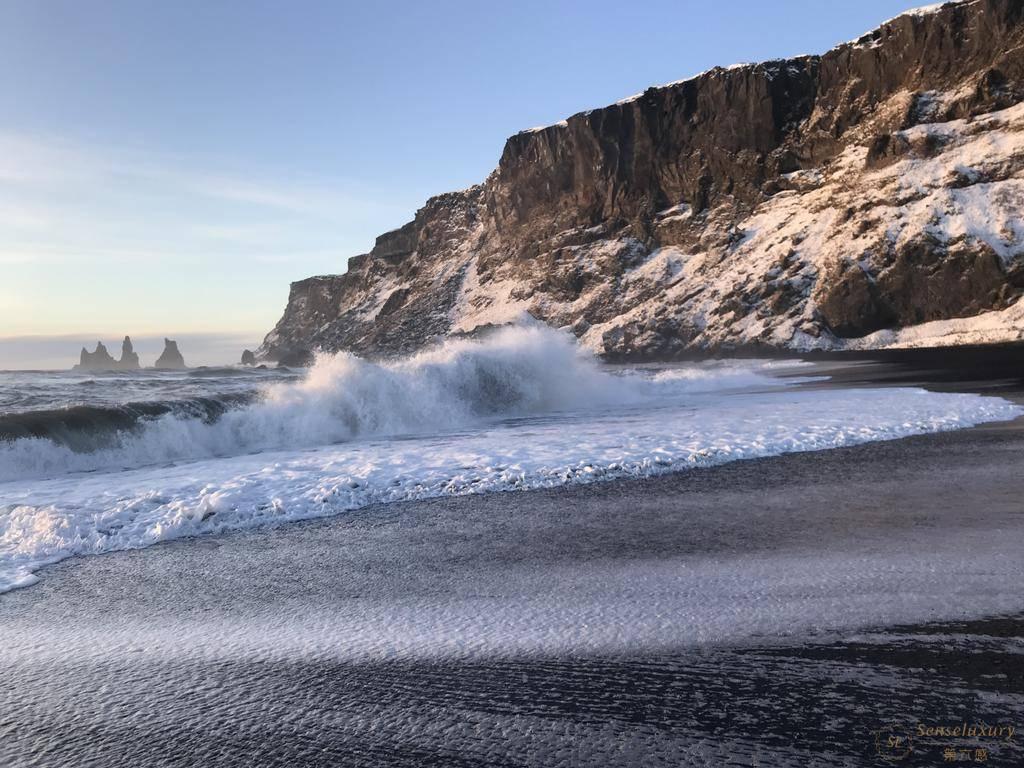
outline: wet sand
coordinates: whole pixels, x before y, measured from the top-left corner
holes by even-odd
[[[884,620],[868,626],[821,625],[793,636],[688,636],[678,643],[638,627],[634,644],[628,625],[602,645],[587,646],[595,626],[529,647],[473,646],[473,619],[454,613],[449,635],[413,638],[422,653],[389,652],[387,642],[364,653],[304,642],[306,623],[412,601],[441,613],[469,596],[483,607],[538,577],[550,594],[573,603],[574,575],[698,558],[740,563],[790,552],[798,556],[826,547],[869,557],[929,536],[975,548],[994,541],[1024,551],[1024,422],[743,462],[644,480],[390,505],[309,523],[66,561],[42,571],[39,585],[0,596],[0,766],[686,766],[788,766],[941,765],[951,747],[961,760],[1005,767],[1024,764],[1024,589],[1016,610],[962,620],[936,604],[937,621],[900,621],[898,594]],[[916,737],[916,726],[959,724],[1015,725],[1017,738]],[[981,374],[977,386],[955,382],[949,386],[1018,395],[1016,380]],[[850,379],[879,380],[879,371],[841,363]],[[497,638],[522,630],[513,614],[489,630]],[[914,736],[913,752],[891,751],[888,738]],[[388,627],[393,644],[420,626]]]

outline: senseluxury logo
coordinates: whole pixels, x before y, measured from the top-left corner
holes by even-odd
[[[1014,743],[1017,729],[1014,725],[964,721],[957,723],[919,722],[910,728],[893,724],[873,732],[876,751],[881,760],[892,763],[904,760],[916,751],[919,756],[935,755],[945,762],[986,762],[999,751],[999,746]]]
[[[984,723],[969,723],[965,721],[957,724],[932,724],[918,723],[916,727],[916,736],[923,738],[961,738],[984,739],[995,739],[1013,742],[1016,730],[1013,725],[991,725]]]
[[[905,759],[913,752],[913,730],[895,725],[891,725],[874,731],[875,743],[877,753],[884,761],[895,762]]]

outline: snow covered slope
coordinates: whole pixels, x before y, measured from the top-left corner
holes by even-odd
[[[496,171],[481,185],[430,199],[408,225],[380,237],[371,253],[350,259],[347,273],[295,282],[285,314],[260,349],[262,357],[299,363],[317,349],[384,356],[411,352],[441,338],[528,319],[570,329],[588,347],[609,358],[668,356],[687,350],[752,346],[831,349],[1019,340],[1024,271],[1024,4],[1021,0],[965,0],[905,14],[823,55],[715,69],[509,138]]]

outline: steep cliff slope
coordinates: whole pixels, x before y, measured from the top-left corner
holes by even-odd
[[[285,313],[260,350],[264,358],[294,361],[319,348],[382,356],[414,351],[438,337],[531,317],[570,330],[587,346],[607,357],[671,355],[685,350],[757,345],[799,349],[1001,340],[1022,337],[1024,277],[1024,33],[1024,0],[963,0],[903,14],[862,37],[819,56],[719,68],[544,127],[522,132],[508,139],[497,168],[482,185],[430,199],[409,224],[379,237],[370,253],[349,259],[347,273],[294,282]]]

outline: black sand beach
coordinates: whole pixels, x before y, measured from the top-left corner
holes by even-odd
[[[321,521],[70,560],[43,570],[40,584],[0,596],[0,666],[0,766],[791,766],[938,765],[955,761],[1017,767],[1024,762],[1024,613],[954,620],[903,622],[897,616],[877,626],[835,629],[824,622],[807,636],[629,646],[629,638],[604,650],[490,653],[357,654],[267,646],[258,635],[269,626],[283,637],[313,616],[332,616],[336,608],[415,600],[443,612],[449,600],[486,599],[505,574],[510,595],[522,573],[552,574],[551,594],[560,592],[556,574],[693,556],[739,560],[826,547],[870,555],[937,532],[955,544],[1011,534],[1024,524],[1024,424],[1021,420],[963,431],[743,462],[643,480],[389,505]],[[946,381],[940,386],[1017,396],[1019,380],[975,367],[971,383]],[[841,363],[845,379],[938,378],[927,371]],[[1000,726],[1002,736],[921,736],[918,728]],[[154,653],[142,630],[179,638]],[[33,653],[13,653],[30,642]]]

